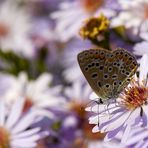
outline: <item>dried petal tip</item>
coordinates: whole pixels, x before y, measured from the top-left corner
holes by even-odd
[[[82,0],[80,1],[85,10],[90,13],[93,13],[102,6],[104,5],[104,0]]]
[[[98,17],[93,17],[87,20],[86,21],[83,27],[81,28],[79,33],[81,34],[79,35],[85,39],[96,40],[96,39],[104,37],[105,32],[107,32],[109,27],[109,20],[102,14]]]

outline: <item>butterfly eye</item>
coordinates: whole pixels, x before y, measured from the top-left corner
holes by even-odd
[[[110,57],[113,57],[113,54],[111,54]]]

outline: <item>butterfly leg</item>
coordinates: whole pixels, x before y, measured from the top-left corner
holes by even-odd
[[[142,118],[143,114],[143,108],[141,106],[140,111],[140,115]]]

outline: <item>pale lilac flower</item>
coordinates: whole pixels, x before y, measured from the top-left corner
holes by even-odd
[[[146,127],[147,128],[143,127],[139,127],[137,128],[133,128],[130,134],[130,136],[125,144],[125,146],[129,147],[133,147],[134,146],[136,148],[147,148],[148,146],[148,128]]]
[[[94,141],[96,142],[91,142],[88,144],[88,148],[127,148],[125,146],[120,144],[120,143],[112,141],[108,142],[100,141]]]
[[[52,13],[51,16],[52,18],[56,19],[56,24],[57,22],[56,29],[56,30],[59,36],[62,41],[67,41],[71,38],[78,35],[79,30],[82,25],[84,20],[92,16],[96,16],[102,13],[106,16],[109,17],[111,17],[115,15],[115,11],[111,8],[112,4],[116,2],[115,1],[107,0],[85,0],[76,0],[72,1],[62,2],[58,11]]]
[[[131,33],[132,34],[136,36],[140,34],[140,37],[146,39],[148,39],[148,1],[146,0],[132,0],[134,1],[128,0],[119,0],[118,2],[121,8],[121,10],[118,16],[113,19],[112,20],[111,26],[115,27],[120,25],[124,25],[127,29],[132,29],[127,32],[131,31],[130,34],[131,37]]]
[[[79,39],[75,39],[73,40],[67,44],[67,46],[64,51],[63,60],[63,64],[65,68],[63,74],[63,75],[67,81],[74,82],[74,81],[79,79],[80,80],[84,81],[86,80],[82,77],[82,73],[78,64],[77,57],[77,56],[81,51],[92,48],[96,48],[88,41],[85,41],[80,39],[78,40]]]
[[[24,104],[25,99],[23,98],[19,98],[12,106],[11,110],[8,110],[3,100],[0,100],[0,147],[5,148],[11,147],[12,148],[35,148],[37,145],[37,141],[43,137],[41,136],[45,136],[49,133],[45,132],[40,132],[40,127],[32,128],[30,128],[34,122],[34,121],[37,116],[35,112],[27,112],[26,114],[22,115],[22,112]]]
[[[34,48],[32,43],[29,37],[29,34],[32,28],[31,19],[30,15],[26,12],[25,8],[19,8],[19,6],[13,1],[7,0],[3,2],[0,7],[0,47],[3,51],[7,51],[11,50],[15,52],[16,54],[21,55],[28,57],[32,57],[34,54]]]
[[[74,103],[78,103],[76,104],[82,105],[86,103],[87,103],[87,102],[89,98],[89,96],[91,92],[91,88],[87,85],[83,84],[81,81],[77,80],[78,81],[75,81],[71,87],[69,87],[65,88],[64,93],[65,95],[68,99],[69,100],[64,103],[68,104],[64,106],[68,109],[70,109],[68,108],[72,106],[70,105],[69,107],[69,104]]]
[[[103,146],[102,139],[104,138],[104,134],[97,133],[95,134],[91,133],[92,126],[88,124],[87,119],[89,117],[89,113],[87,112],[85,112],[85,107],[89,104],[88,100],[91,90],[89,86],[85,84],[85,85],[80,81],[75,81],[72,86],[65,89],[64,93],[66,98],[67,98],[67,102],[65,105],[65,110],[66,110],[70,113],[71,113],[70,115],[66,117],[62,125],[63,128],[69,127],[70,128],[75,129],[75,137],[71,144],[72,145],[76,147],[79,146],[91,148],[95,146],[93,145],[99,146]],[[79,141],[79,143],[76,142]]]
[[[134,49],[134,54],[138,55],[139,56],[143,56],[141,55],[147,54],[148,56],[148,42],[147,41],[143,41],[139,43],[136,43],[133,49]]]
[[[6,101],[9,107],[15,100],[16,100],[21,97],[25,97],[26,98],[25,102],[24,111],[26,111],[32,107],[32,109],[36,110],[40,115],[45,115],[51,118],[52,116],[53,118],[53,113],[52,113],[44,109],[47,108],[53,108],[57,107],[57,109],[59,105],[64,103],[64,100],[59,94],[61,90],[61,86],[50,87],[49,85],[51,84],[52,80],[52,75],[47,73],[44,73],[41,75],[35,80],[29,81],[27,77],[26,73],[20,73],[18,77],[17,77],[10,75],[7,76],[10,79],[6,82],[9,82],[9,87],[4,89],[6,93],[2,93],[1,98],[5,98]],[[6,76],[0,76],[2,77],[1,79]]]
[[[136,73],[134,78],[131,82],[119,96],[116,100],[116,102],[112,102],[108,104],[97,104],[93,106],[86,108],[87,111],[92,111],[98,114],[91,117],[90,116],[89,123],[91,124],[95,124],[97,125],[93,128],[93,132],[98,132],[98,131],[107,133],[105,137],[105,141],[108,141],[115,137],[119,132],[119,131],[123,131],[121,142],[124,143],[127,141],[129,133],[133,127],[141,126],[146,127],[147,125],[148,119],[147,114],[148,110],[148,106],[147,102],[148,98],[148,77],[147,79],[148,72],[148,68],[147,64],[148,60],[148,56],[144,55],[141,60],[140,62],[139,73],[139,77],[136,76]],[[91,99],[95,99],[96,103],[98,101],[94,98],[98,98],[99,97],[95,94],[91,95]]]

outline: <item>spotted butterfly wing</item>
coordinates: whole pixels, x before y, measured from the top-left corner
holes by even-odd
[[[134,74],[138,66],[138,65],[134,56],[124,49],[120,48],[114,51],[110,51],[105,49],[100,48],[98,49],[94,49],[86,50],[78,54],[78,61],[81,69],[88,82],[92,88],[101,99],[105,101],[106,100],[112,98],[116,98],[121,91],[125,88]]]

